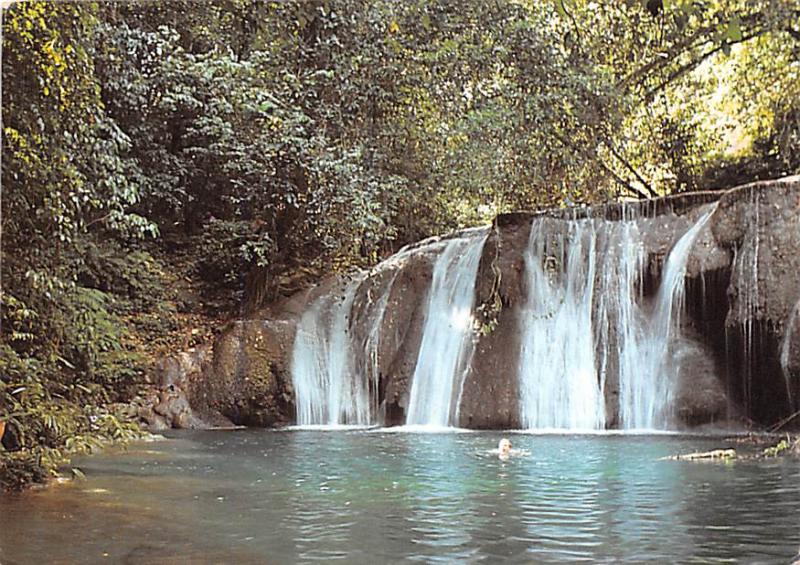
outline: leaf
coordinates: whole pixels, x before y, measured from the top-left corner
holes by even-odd
[[[421,23],[424,29],[429,30],[431,29],[431,21],[430,16],[426,13],[422,15],[421,19]]]
[[[728,40],[735,42],[742,41],[743,37],[741,26],[741,21],[738,15],[735,15],[729,22],[726,35]]]
[[[724,41],[721,47],[723,52],[726,56],[729,56],[731,52],[731,45],[726,41]]]

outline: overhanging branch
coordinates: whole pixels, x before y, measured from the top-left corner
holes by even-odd
[[[655,195],[630,183],[624,179],[598,157],[595,158],[597,162],[612,178],[619,186],[623,188],[631,194],[641,198],[648,199]],[[561,144],[570,149],[579,153],[586,153],[586,151],[557,133],[552,131],[552,134]]]
[[[726,48],[736,44],[742,43],[766,33],[768,29],[762,29],[737,41],[729,42],[719,45],[690,62],[680,67],[674,71],[665,79],[645,93],[644,100],[648,102],[660,91],[674,81],[695,69],[708,59]]]
[[[608,139],[604,139],[603,143],[608,148],[612,155],[620,161],[626,169],[630,171],[644,188],[645,192],[640,191],[640,193],[646,194],[650,197],[657,197],[658,195],[652,187],[634,167],[619,153]]]

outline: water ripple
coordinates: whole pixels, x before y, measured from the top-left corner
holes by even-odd
[[[145,543],[158,561],[215,562],[211,556],[230,555],[229,560],[248,562],[304,562],[337,561],[359,563],[410,561],[430,563],[527,562],[789,562],[800,544],[800,465],[794,459],[709,465],[659,460],[666,455],[720,446],[722,440],[673,436],[547,435],[517,434],[513,443],[529,455],[502,460],[489,452],[497,443],[497,433],[393,433],[360,429],[344,431],[193,433],[178,441],[161,442],[143,451],[96,456],[79,462],[90,482],[0,500],[0,562],[90,561],[107,552],[110,561],[120,561]],[[86,496],[87,489],[103,495]]]

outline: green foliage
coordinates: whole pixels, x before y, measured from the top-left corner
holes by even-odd
[[[16,491],[21,490],[33,483],[43,483],[49,476],[39,454],[29,451],[20,451],[12,453],[6,453],[0,449],[0,491]]]
[[[139,198],[131,161],[124,156],[131,141],[105,112],[94,67],[94,34],[97,24],[96,6],[88,3],[30,2],[16,3],[3,13],[3,116],[2,223],[3,243],[2,344],[0,348],[0,421],[5,422],[3,465],[12,471],[36,462],[26,478],[38,478],[52,472],[68,453],[88,448],[114,430],[96,422],[107,419],[105,403],[124,395],[141,373],[141,362],[121,342],[124,325],[114,312],[114,297],[80,277],[95,270],[86,250],[98,240],[129,242],[155,232],[155,226],[132,210]],[[130,425],[119,421],[120,430]]]
[[[256,262],[262,261],[269,257],[269,251],[273,244],[266,233],[261,240],[254,232],[253,223],[241,221],[236,222],[217,220],[211,220],[205,227],[196,244],[198,248],[195,266],[196,275],[208,283],[233,290],[241,296],[244,286],[244,278],[246,267],[251,261]],[[249,261],[245,261],[245,252]]]
[[[159,264],[146,250],[131,250],[112,241],[83,241],[77,248],[82,257],[82,264],[77,276],[78,283],[86,288],[96,289],[120,298],[113,303],[113,310],[118,313],[125,313],[132,309],[144,310],[155,308],[164,291],[163,285],[160,279]]]
[[[774,446],[771,446],[764,449],[762,454],[767,457],[775,457],[788,450],[792,447],[791,443],[787,439],[783,439]]]
[[[98,383],[96,379],[68,378],[63,374],[70,371],[69,362],[62,358],[49,365],[39,360],[19,355],[3,343],[0,347],[0,372],[3,376],[0,386],[0,420],[6,423],[0,455],[0,486],[7,489],[19,488],[32,481],[40,481],[55,474],[57,467],[67,462],[69,454],[90,452],[108,441],[125,441],[138,436],[138,429],[129,421],[103,406],[101,399],[108,395],[109,383]],[[100,365],[112,369],[100,360]]]
[[[695,188],[713,160],[719,137],[709,132],[697,94],[711,85],[690,78],[699,66],[739,44],[765,37],[790,42],[792,3],[776,0],[751,3],[685,2],[497,2],[319,0],[283,3],[205,2],[182,11],[181,4],[104,4],[96,59],[108,112],[133,143],[129,154],[138,166],[143,210],[163,228],[179,227],[190,233],[203,232],[208,245],[226,221],[239,236],[222,244],[229,250],[235,238],[241,266],[215,273],[240,289],[243,272],[259,269],[274,279],[311,262],[330,270],[369,262],[401,245],[433,233],[488,220],[499,211],[603,200],[620,196],[651,196]],[[257,224],[248,237],[240,222]]]

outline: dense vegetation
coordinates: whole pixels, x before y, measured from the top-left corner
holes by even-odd
[[[245,311],[300,288],[321,274],[372,264],[401,245],[431,234],[487,220],[498,211],[653,196],[791,174],[800,170],[800,10],[792,0],[629,0],[625,2],[494,0],[315,0],[286,2],[157,0],[145,2],[18,2],[3,12],[2,99],[2,343],[0,347],[0,475],[6,488],[45,477],[70,453],[136,433],[125,403],[146,383],[147,369],[159,352],[201,340],[214,318]]]

